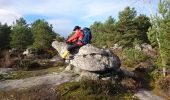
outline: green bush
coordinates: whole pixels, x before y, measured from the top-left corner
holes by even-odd
[[[27,60],[22,60],[19,62],[19,66],[21,67],[18,67],[24,70],[31,70],[40,68],[42,66],[38,63],[33,61]]]
[[[122,53],[123,60],[123,64],[129,67],[134,67],[141,62],[143,62],[147,60],[148,59],[150,58],[147,56],[147,55],[140,51],[130,48],[125,48]]]
[[[103,95],[115,94],[122,93],[124,91],[125,93],[125,90],[122,89],[124,89],[122,85],[120,84],[116,84],[111,81],[107,81],[97,80],[99,81],[93,80],[84,80],[80,82],[81,84],[81,86],[80,87],[85,90],[89,92],[91,94],[105,94]]]
[[[150,79],[154,81],[160,79],[162,77],[161,73],[159,69],[154,68],[154,70],[149,73]]]
[[[150,78],[151,80],[156,81],[162,78],[163,76],[161,71],[162,69],[161,59],[162,58],[158,57],[151,60],[153,60],[153,67],[151,71],[149,72]]]
[[[133,97],[133,93],[129,91],[121,84],[115,84],[115,83],[111,81],[93,80],[82,80],[79,82],[69,82],[62,84],[58,86],[57,85],[57,90],[61,95],[61,99],[64,100],[138,100],[137,98]]]

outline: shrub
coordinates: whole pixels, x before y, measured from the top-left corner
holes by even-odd
[[[147,55],[140,51],[133,49],[129,48],[125,48],[123,51],[122,56],[123,60],[123,64],[127,65],[129,67],[133,67],[141,62],[142,62],[146,61],[149,57]]]
[[[116,84],[111,81],[96,80],[83,80],[80,82],[81,86],[80,87],[85,90],[89,92],[91,94],[105,94],[103,95],[116,94],[124,92],[122,91],[126,92],[122,89],[124,89],[122,85],[120,84]]]
[[[57,50],[53,49],[49,49],[45,51],[47,52],[46,53],[50,55],[52,57],[56,55],[57,54]]]
[[[168,76],[165,78],[160,80],[159,83],[161,89],[165,92],[169,93],[170,96],[170,76]]]
[[[38,63],[36,62],[32,62],[28,64],[27,69],[27,70],[31,70],[36,69],[41,67],[42,66]]]
[[[155,81],[161,79],[163,76],[161,70],[162,70],[161,59],[160,57],[153,59],[153,68],[149,73],[151,80]]]
[[[27,60],[22,60],[20,61],[19,62],[19,68],[23,69],[24,70],[31,70],[40,68],[42,66],[38,63],[33,61]]]
[[[137,98],[133,97],[133,93],[129,91],[121,84],[117,84],[112,81],[94,80],[82,80],[79,82],[69,82],[62,84],[58,86],[57,85],[57,90],[61,95],[61,99],[64,100],[97,100],[138,100]]]

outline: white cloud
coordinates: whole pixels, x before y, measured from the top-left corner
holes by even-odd
[[[118,2],[115,0],[104,0],[106,1],[100,0],[93,0],[95,1],[87,0],[80,0],[82,1],[74,0],[22,0],[18,1],[10,0],[1,0],[0,3],[0,7],[5,8],[3,9],[12,10],[21,13],[22,15],[35,14],[55,15],[64,15],[76,17],[77,16],[76,13],[81,13],[88,14],[84,16],[95,16],[104,14],[109,13],[120,11],[120,9],[121,9],[126,6],[128,2],[129,4],[129,0],[122,0],[122,3]]]
[[[13,11],[3,10],[5,9],[0,9],[0,22],[3,24],[7,23],[8,25],[12,25],[13,23],[14,21],[15,23],[15,20],[21,17],[22,17],[22,15],[17,13]]]
[[[87,15],[83,16],[83,19],[89,22],[100,21],[101,21],[109,16],[117,17],[119,11],[123,10],[125,7],[129,5],[129,2],[126,0],[127,1],[123,0],[124,2],[121,3],[112,1],[113,0],[109,0],[106,2],[107,1],[102,1],[88,4],[86,8],[86,14]]]
[[[49,23],[53,25],[54,29],[54,31],[58,32],[59,33],[63,36],[65,37],[72,32],[73,24],[72,20],[66,19],[52,19],[48,20]]]
[[[49,19],[44,19],[50,21],[51,24],[53,24],[54,28],[57,32],[65,34],[65,33],[69,32],[74,25],[83,25],[85,22],[85,25],[89,25],[93,23],[95,21],[101,21],[105,20],[106,17],[110,16],[117,17],[119,11],[123,10],[124,7],[129,6],[135,6],[139,12],[145,13],[145,10],[143,10],[143,6],[141,7],[142,4],[137,3],[135,4],[132,3],[137,0],[19,0],[0,0],[0,21],[4,23],[5,22],[7,22],[11,24],[15,19],[16,18],[23,17],[27,17],[31,15],[38,15],[47,17]]]
[[[87,16],[85,17],[92,17],[104,15],[109,14],[114,14],[121,10],[125,7],[125,4],[121,5],[123,4],[117,4],[113,2],[99,2],[95,4],[89,4],[87,7]]]
[[[14,3],[14,0],[10,0],[6,1],[7,0],[1,0],[0,2],[0,6],[4,8],[5,9],[11,10],[11,9],[23,14],[23,15],[34,14],[44,14],[49,15],[47,14],[54,15],[69,15],[67,16],[75,15],[72,13],[74,13],[80,10],[80,9],[78,8],[82,6],[80,5],[84,3],[82,1],[72,0],[25,0],[15,1]]]

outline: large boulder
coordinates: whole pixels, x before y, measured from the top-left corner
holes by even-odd
[[[114,70],[118,69],[121,65],[120,61],[118,57],[112,53],[111,52],[111,51],[98,48],[90,44],[86,44],[88,45],[85,45],[78,50],[78,52],[75,50],[76,53],[74,54],[74,58],[69,60],[69,63],[74,66],[78,68],[86,71],[95,72],[100,72],[108,70]],[[67,50],[67,44],[63,42],[54,41],[52,44],[53,47],[57,50],[60,55],[65,51]]]

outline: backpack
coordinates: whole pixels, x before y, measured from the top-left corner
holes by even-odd
[[[83,31],[84,36],[82,40],[82,41],[84,45],[90,43],[91,41],[92,36],[91,31],[89,28],[85,27],[84,26]]]

